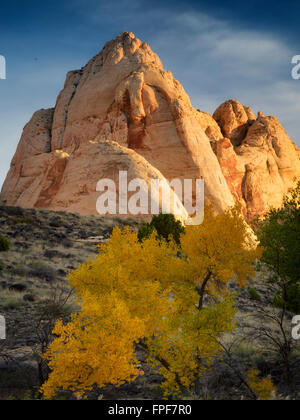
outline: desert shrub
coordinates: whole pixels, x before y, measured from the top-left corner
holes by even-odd
[[[237,345],[236,345],[233,350],[235,356],[239,357],[237,358],[247,359],[249,360],[256,352],[255,348],[252,346],[248,344],[241,343]]]
[[[38,225],[37,221],[34,218],[30,217],[24,217],[22,218],[16,218],[14,221],[15,224],[34,225]]]
[[[50,266],[44,263],[40,262],[34,262],[30,264],[30,273],[31,275],[45,280],[49,282],[51,282],[55,280],[56,274],[56,270]]]
[[[161,214],[153,217],[150,223],[143,222],[138,232],[138,238],[141,243],[145,239],[150,237],[153,231],[156,231],[159,239],[164,239],[169,242],[171,236],[178,245],[180,242],[180,236],[185,232],[185,228],[179,220],[176,220],[174,214]]]
[[[17,398],[12,395],[7,399],[11,400],[28,401],[43,401],[44,399],[42,395],[37,391],[35,390],[36,389],[26,390],[22,398]],[[53,397],[53,400],[58,401],[63,401],[67,400],[67,397],[63,395],[56,395],[54,399]]]
[[[25,291],[26,291],[27,287],[26,284],[20,283],[14,283],[9,286],[9,290],[13,292],[21,293]]]
[[[13,267],[10,267],[9,270],[10,273],[14,275],[20,276],[24,276],[25,277],[28,273],[28,268],[25,266],[21,264],[17,264]]]
[[[9,242],[5,237],[1,236],[0,237],[0,252],[5,252],[9,251],[10,247]]]
[[[17,310],[24,306],[24,302],[20,301],[16,299],[8,299],[3,303],[2,308],[6,311],[13,310]]]
[[[63,304],[62,306],[61,302],[54,300],[49,300],[51,301],[46,301],[42,302],[41,306],[36,310],[36,314],[37,316],[41,316],[42,314],[43,319],[64,319],[70,316],[70,314],[74,312],[74,306],[70,304]]]
[[[261,299],[260,296],[259,292],[254,288],[250,288],[248,292],[249,296],[250,299],[255,301],[259,301]]]
[[[67,239],[64,239],[61,241],[61,245],[65,248],[72,248],[73,246],[73,242]]]

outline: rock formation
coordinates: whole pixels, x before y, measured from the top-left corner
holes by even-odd
[[[103,178],[117,179],[119,171],[127,170],[129,180],[138,177],[149,183],[152,178],[167,179],[205,179],[205,200],[217,209],[221,212],[238,201],[243,204],[245,216],[249,218],[266,211],[270,205],[279,206],[286,191],[300,175],[299,151],[274,117],[267,117],[262,114],[256,117],[251,110],[234,101],[229,101],[219,107],[213,116],[193,108],[185,91],[169,72],[164,70],[160,60],[148,45],[135,38],[132,33],[122,33],[114,40],[106,44],[101,53],[95,57],[81,70],[70,72],[54,109],[37,111],[26,126],[3,187],[0,198],[11,205],[69,211],[84,214],[96,214],[96,202],[99,194],[96,190],[97,182]]]
[[[244,107],[236,101],[230,100],[218,108],[213,116],[220,126],[224,139],[216,142],[214,149],[225,177],[235,200],[243,204],[246,217],[250,219],[265,212],[269,207],[277,207],[281,205],[283,197],[300,177],[300,170],[299,151],[297,147],[290,139],[278,120],[274,117],[267,117],[259,111],[257,119],[250,109]]]

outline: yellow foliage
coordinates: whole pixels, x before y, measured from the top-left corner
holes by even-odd
[[[75,271],[70,274],[69,279],[71,285],[75,290],[80,303],[87,291],[96,298],[115,292],[120,300],[125,302],[130,314],[139,318],[144,324],[148,335],[153,335],[163,316],[168,309],[168,294],[170,289],[162,285],[170,282],[165,280],[168,275],[168,268],[171,264],[172,256],[176,256],[177,250],[164,243],[159,246],[154,234],[142,244],[138,241],[137,234],[128,228],[122,230],[115,228],[108,243],[100,246],[100,253],[96,259],[81,266]]]
[[[165,378],[164,386],[166,394],[180,395],[185,390],[193,391],[198,379],[214,357],[221,351],[217,341],[221,335],[232,331],[235,326],[235,312],[232,298],[228,291],[228,282],[233,279],[242,287],[253,274],[252,264],[259,255],[259,251],[247,248],[247,235],[245,226],[236,209],[216,217],[208,207],[203,225],[188,227],[181,239],[181,250],[176,244],[157,240],[155,232],[140,244],[136,233],[127,228],[123,230],[116,228],[107,244],[101,245],[96,259],[83,264],[69,275],[70,284],[75,289],[81,312],[73,316],[71,322],[65,325],[59,322],[54,331],[56,338],[44,356],[50,361],[51,375],[42,389],[46,398],[51,398],[58,389],[69,389],[81,397],[96,384],[101,387],[110,384],[119,386],[143,373],[139,367],[135,352],[135,343],[140,342],[148,352],[150,362],[159,367]]]
[[[82,396],[86,391],[91,390],[95,382],[101,387],[109,383],[119,387],[126,381],[133,380],[142,373],[137,367],[138,362],[135,355],[134,343],[144,334],[144,324],[137,318],[131,317],[126,306],[113,293],[96,300],[94,296],[86,294],[81,314],[73,315],[71,322],[65,326],[59,321],[53,332],[57,337],[48,349],[44,357],[49,360],[49,366],[52,372],[48,381],[42,388],[45,398],[52,398],[55,394],[58,387],[64,389],[73,391],[78,396]]]
[[[102,245],[98,256],[95,260],[82,265],[68,277],[71,285],[75,290],[78,302],[81,306],[81,312],[73,316],[71,322],[65,326],[59,322],[53,332],[57,337],[44,356],[49,360],[52,372],[48,381],[42,388],[45,398],[52,398],[58,388],[71,390],[81,396],[95,384],[100,387],[110,384],[117,386],[134,379],[143,372],[136,367],[139,363],[136,359],[134,345],[141,338],[155,335],[166,313],[173,308],[168,296],[169,290],[162,287],[159,280],[163,274],[162,266],[169,264],[173,249],[165,244],[159,246],[154,235],[142,246],[138,241],[136,232],[132,232],[129,228],[122,230],[116,228],[108,244]]]
[[[275,399],[276,393],[276,388],[271,378],[271,377],[262,378],[262,379],[259,378],[259,374],[255,369],[251,369],[248,373],[247,379],[250,386],[259,399],[260,400],[270,400]]]
[[[209,365],[215,356],[222,350],[218,342],[217,338],[232,331],[235,326],[234,318],[236,311],[231,300],[227,299],[219,303],[214,304],[199,311],[195,306],[187,313],[177,313],[175,325],[169,324],[168,335],[163,334],[152,339],[148,340],[149,362],[154,365],[160,367],[165,380],[163,386],[166,397],[170,395],[181,396],[182,392],[189,390],[192,394],[195,385],[202,374]]]
[[[181,241],[183,253],[189,257],[186,261],[179,261],[186,273],[184,280],[192,286],[202,286],[203,280],[209,273],[211,274],[206,291],[213,296],[218,297],[224,294],[228,281],[235,279],[236,283],[242,287],[246,285],[246,280],[252,277],[254,274],[253,262],[261,256],[261,250],[248,248],[247,243],[247,231],[244,220],[239,215],[238,209],[233,209],[225,213],[218,215],[214,215],[212,208],[206,208],[205,213],[205,219],[203,225],[187,227],[185,236],[183,235]]]

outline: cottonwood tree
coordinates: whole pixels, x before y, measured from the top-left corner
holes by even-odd
[[[82,396],[96,384],[100,387],[110,384],[119,386],[143,374],[135,350],[137,342],[144,347],[149,357],[148,361],[159,368],[165,379],[164,386],[166,396],[199,395],[199,379],[213,360],[222,350],[216,339],[235,328],[235,310],[233,299],[229,292],[228,284],[233,278],[241,288],[254,273],[253,264],[261,252],[247,246],[247,229],[236,208],[220,215],[214,215],[213,210],[207,207],[205,221],[201,226],[189,226],[181,239],[179,252],[176,242],[159,240],[156,233],[140,242],[137,233],[127,228],[123,230],[116,228],[107,244],[101,245],[99,254],[95,260],[82,265],[68,277],[76,293],[81,312],[72,316],[71,322],[65,325],[61,321],[55,326],[54,333],[57,337],[49,347],[45,355],[52,371],[47,382],[42,389],[46,398],[51,398],[59,388],[71,390],[78,396]]]

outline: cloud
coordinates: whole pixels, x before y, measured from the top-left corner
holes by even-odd
[[[276,73],[282,71],[282,67],[287,63],[290,63],[291,56],[293,51],[279,39],[274,37],[273,34],[259,32],[247,29],[243,30],[235,28],[228,22],[219,20],[202,13],[186,13],[182,16],[178,15],[171,17],[167,23],[168,27],[154,38],[154,42],[157,48],[166,51],[167,55],[173,54],[185,56],[189,60],[179,67],[191,67],[191,64],[201,65],[205,70],[207,66],[217,65],[213,74],[216,78],[216,84],[218,81],[218,70],[232,71],[245,77],[266,77],[270,74],[270,70]]]
[[[278,116],[292,138],[300,145],[299,121],[300,109],[300,81],[294,81],[291,77],[291,59],[295,52],[292,48],[281,39],[270,33],[247,28],[237,28],[228,21],[217,19],[205,13],[186,13],[182,15],[174,15],[170,16],[163,31],[158,34],[154,35],[152,45],[159,54],[166,67],[171,70],[187,91],[194,106],[212,113],[222,102],[230,98],[234,98],[245,104],[253,107],[254,111],[262,110],[265,114]]]

